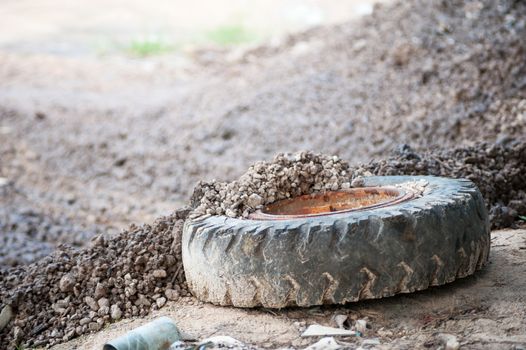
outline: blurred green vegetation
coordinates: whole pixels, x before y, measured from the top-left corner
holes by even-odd
[[[144,57],[158,55],[166,53],[175,50],[175,46],[167,43],[160,38],[156,37],[147,37],[139,39],[134,39],[130,44],[125,47],[125,51],[126,51],[132,55],[140,57]]]
[[[239,44],[247,43],[256,41],[259,37],[253,32],[241,25],[231,25],[223,25],[216,28],[212,30],[207,33],[207,39],[211,42],[218,45],[225,46],[229,46]]]

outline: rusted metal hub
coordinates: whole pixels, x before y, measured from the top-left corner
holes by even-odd
[[[263,220],[278,220],[319,216],[372,209],[388,206],[408,200],[413,197],[413,193],[393,187],[364,187],[305,195],[280,201],[273,203],[250,215],[250,219]]]

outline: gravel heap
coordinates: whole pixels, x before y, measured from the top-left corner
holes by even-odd
[[[231,217],[247,217],[249,213],[266,205],[279,200],[325,190],[335,190],[351,187],[349,168],[349,164],[336,156],[329,156],[305,151],[294,154],[279,154],[270,162],[259,161],[252,165],[239,179],[229,183],[213,181],[209,182],[199,182],[194,191],[191,201],[194,208],[192,217],[204,215],[225,215]]]
[[[0,344],[35,346],[50,345],[68,340],[79,335],[98,330],[107,323],[124,317],[145,316],[152,310],[160,308],[169,300],[176,300],[181,296],[189,296],[185,280],[181,257],[181,234],[185,218],[206,215],[226,215],[236,217],[244,217],[261,206],[278,200],[319,191],[334,190],[359,185],[361,176],[378,175],[433,175],[468,178],[478,185],[490,208],[492,227],[505,227],[513,225],[518,215],[526,215],[526,140],[496,144],[480,143],[470,147],[422,152],[417,152],[405,145],[391,158],[353,167],[337,157],[305,152],[294,154],[279,154],[270,162],[257,162],[237,180],[229,183],[215,182],[198,184],[191,199],[194,209],[186,208],[178,210],[171,216],[160,218],[151,225],[135,226],[109,239],[97,235],[89,248],[76,250],[63,246],[53,254],[31,265],[0,271],[0,298],[3,305],[11,305],[16,318],[0,333]]]
[[[373,161],[368,164],[351,167],[336,156],[332,156],[303,152],[292,155],[279,154],[270,162],[258,162],[252,166],[238,180],[228,183],[214,181],[210,182],[201,182],[196,186],[191,202],[195,209],[191,215],[193,217],[204,215],[226,215],[232,217],[246,217],[252,212],[274,201],[325,190],[335,190],[359,185],[359,177],[363,175],[430,175],[470,179],[478,186],[490,211],[490,218],[493,228],[501,228],[513,226],[519,215],[526,215],[526,141],[509,140],[497,143],[478,143],[473,146],[452,149],[417,152],[407,145],[402,145],[394,156],[385,160]]]
[[[2,305],[10,305],[15,315],[14,319],[0,334],[0,344],[13,348],[17,345],[32,346],[52,345],[86,333],[96,331],[110,321],[137,316],[145,316],[151,311],[161,307],[169,300],[177,300],[181,296],[188,296],[180,252],[182,226],[188,213],[188,209],[180,209],[171,216],[159,218],[152,225],[134,226],[110,239],[100,235],[94,238],[91,246],[81,250],[76,250],[63,246],[53,254],[31,265],[0,271],[0,297]]]
[[[526,141],[511,140],[501,143],[478,143],[473,146],[451,149],[420,152],[416,152],[406,145],[401,146],[398,152],[395,156],[385,160],[373,161],[366,165],[360,166],[353,170],[356,176],[362,174],[385,175],[431,175],[458,178],[467,178],[474,182],[480,190],[489,209],[492,228],[503,228],[513,226],[519,215],[526,215]]]

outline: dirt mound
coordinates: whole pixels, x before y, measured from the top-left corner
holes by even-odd
[[[64,246],[51,255],[33,264],[0,272],[0,298],[3,305],[11,305],[16,318],[0,334],[0,343],[13,348],[17,345],[33,346],[50,345],[68,340],[82,334],[99,330],[103,325],[112,320],[146,315],[152,310],[160,308],[169,300],[176,300],[181,296],[189,295],[186,287],[180,253],[181,227],[189,211],[182,208],[170,216],[159,218],[153,225],[133,226],[109,240],[100,235],[93,240],[92,246],[81,250],[74,250]]]
[[[509,140],[501,143],[478,143],[473,146],[417,152],[407,145],[402,145],[394,156],[385,160],[373,161],[365,165],[351,167],[339,157],[303,152],[292,155],[279,155],[271,162],[258,162],[252,166],[239,179],[229,183],[213,181],[208,183],[200,182],[195,188],[192,200],[193,212],[190,216],[211,215],[225,215],[233,217],[244,217],[265,205],[283,199],[326,190],[335,190],[358,185],[359,176],[378,175],[430,175],[469,179],[477,185],[482,193],[488,207],[493,228],[503,228],[513,226],[519,215],[526,215],[526,141]]]
[[[459,178],[467,178],[474,182],[480,190],[490,211],[490,219],[493,228],[501,228],[513,226],[519,215],[526,215],[526,141],[511,140],[508,144],[500,144],[480,143],[473,146],[423,152],[416,152],[407,146],[402,146],[396,156],[384,160],[373,161],[366,165],[351,170],[357,174],[370,173],[376,175],[432,175]]]

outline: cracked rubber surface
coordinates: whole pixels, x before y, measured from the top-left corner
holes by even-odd
[[[232,305],[238,307],[258,307],[281,308],[289,306],[306,306],[328,304],[338,304],[365,299],[378,298],[425,289],[431,286],[441,285],[472,274],[487,262],[490,243],[489,220],[482,196],[472,181],[426,176],[366,177],[366,186],[396,185],[421,180],[428,182],[423,195],[412,200],[383,208],[309,218],[273,221],[246,220],[215,216],[185,223],[182,241],[183,262],[188,285],[193,294],[201,300],[221,305]]]

